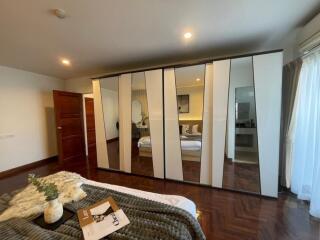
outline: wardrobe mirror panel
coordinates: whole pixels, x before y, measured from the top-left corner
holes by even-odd
[[[118,109],[119,103],[119,77],[109,77],[111,78],[100,79],[101,94],[103,109],[104,120],[107,149],[109,168],[118,170],[120,169],[119,154],[119,113]]]
[[[154,176],[153,170],[152,149],[152,140],[150,132],[150,127],[149,114],[147,94],[146,85],[146,81],[145,72],[132,73],[131,85],[131,89],[132,119],[132,129],[131,160],[132,158],[131,167],[131,171],[136,174],[148,176]]]
[[[204,91],[205,65],[192,65],[194,66],[183,67],[175,69],[176,84],[177,104],[180,137],[181,155],[183,175],[183,180],[200,183],[200,175],[201,157],[202,143],[203,111]]]
[[[225,158],[224,161],[223,188],[255,193],[260,193],[259,159],[258,150],[257,129],[256,108],[253,67],[252,57],[231,59],[228,107],[228,114],[226,130]]]

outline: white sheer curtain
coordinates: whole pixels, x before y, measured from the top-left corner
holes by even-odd
[[[314,53],[304,59],[300,76],[295,103],[295,108],[293,126],[289,126],[293,128],[293,155],[291,187],[292,192],[296,193],[299,199],[310,201],[310,214],[316,217],[320,218],[320,53]]]

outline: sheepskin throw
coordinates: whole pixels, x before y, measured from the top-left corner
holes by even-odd
[[[9,207],[0,215],[0,222],[13,218],[28,218],[39,214],[43,212],[47,204],[44,194],[37,191],[35,185],[29,184],[26,188],[19,192],[11,199],[9,203]],[[57,186],[59,193],[59,201],[63,204],[68,203],[74,201],[78,201],[86,197],[86,193],[79,187],[83,184],[84,180],[79,174],[63,171],[42,178],[48,182],[52,182]]]

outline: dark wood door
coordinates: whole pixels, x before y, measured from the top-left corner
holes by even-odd
[[[56,127],[59,158],[60,164],[65,165],[75,164],[76,163],[86,161],[85,150],[84,134],[83,113],[83,103],[82,94],[69,92],[59,91],[54,90],[53,93],[54,103],[56,122]]]
[[[88,152],[88,159],[90,162],[91,163],[96,164],[97,160],[96,147],[95,125],[94,110],[94,99],[92,98],[85,98],[85,103],[86,121],[86,125]]]

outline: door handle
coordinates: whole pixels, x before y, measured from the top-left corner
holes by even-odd
[[[60,126],[58,126],[57,129],[60,130],[63,128]]]

